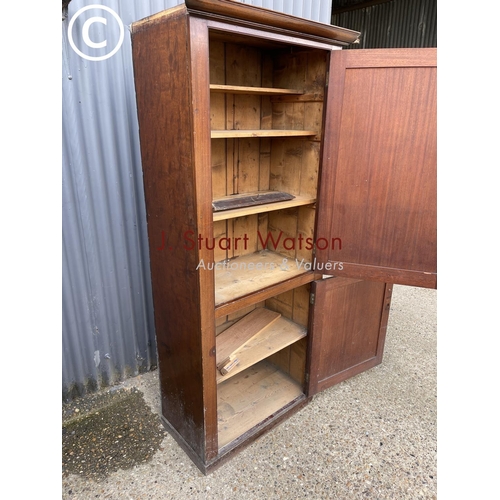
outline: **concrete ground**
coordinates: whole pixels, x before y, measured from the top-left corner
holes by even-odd
[[[327,390],[316,396],[310,404],[247,448],[209,476],[204,476],[168,434],[159,440],[159,447],[139,463],[94,479],[88,475],[65,471],[62,482],[62,499],[226,499],[356,499],[360,498],[385,499],[431,499],[437,497],[436,448],[436,291],[395,285],[383,361],[381,365]],[[142,392],[147,405],[157,414],[159,410],[158,372],[152,372],[126,381],[120,387]]]

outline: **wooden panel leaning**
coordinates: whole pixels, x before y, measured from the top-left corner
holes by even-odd
[[[216,362],[218,369],[227,368],[228,361],[233,361],[234,354],[248,342],[257,336],[281,317],[281,314],[269,310],[264,308],[258,308],[251,312],[222,333],[216,338]]]

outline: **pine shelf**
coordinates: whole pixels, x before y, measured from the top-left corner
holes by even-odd
[[[243,86],[229,85],[223,85],[211,84],[209,89],[213,92],[218,93],[245,94],[270,95],[300,95],[305,93],[300,90],[288,89],[280,88],[258,87]]]
[[[211,130],[211,139],[231,139],[246,138],[287,137],[316,136],[316,131],[306,130],[268,129],[254,129],[250,130]]]
[[[299,267],[295,260],[273,251],[263,250],[258,252],[237,257],[227,262],[220,262],[215,265],[215,307],[259,291],[268,287],[301,275],[307,272],[303,265]]]
[[[214,222],[256,214],[296,207],[313,204],[316,202],[316,198],[308,196],[295,196],[292,200],[274,201],[256,205],[250,205],[227,210],[219,211],[213,213],[213,220]],[[256,192],[254,193],[247,193],[246,196],[251,196],[252,194],[257,197],[267,192]],[[231,198],[229,195],[228,197],[218,198],[214,200],[214,202],[225,199]],[[235,198],[240,195],[234,195]]]

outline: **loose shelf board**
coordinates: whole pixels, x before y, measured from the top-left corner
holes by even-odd
[[[227,374],[217,373],[217,385],[253,365],[303,338],[307,335],[307,331],[305,327],[299,325],[283,317],[278,317],[274,322],[270,324],[232,353],[232,356],[239,361],[234,368],[230,370]],[[263,308],[259,308],[254,311],[263,310],[268,310]],[[223,332],[223,334],[232,328],[231,327]]]
[[[261,191],[259,192],[245,193],[226,196],[219,198],[213,200],[212,204],[214,212],[229,210],[277,202],[293,200],[295,196],[285,192],[279,191]]]
[[[316,198],[308,196],[295,196],[289,200],[265,202],[258,205],[243,206],[238,208],[216,211],[213,212],[213,221],[216,222],[229,219],[273,211],[281,210],[308,205],[312,205],[316,202]],[[218,200],[223,198],[217,198]]]
[[[257,308],[239,320],[226,330],[216,337],[216,363],[219,368],[222,364],[249,341],[257,336],[281,317],[281,314],[265,308]]]

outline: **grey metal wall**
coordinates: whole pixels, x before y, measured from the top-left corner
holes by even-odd
[[[361,32],[359,44],[351,45],[348,49],[371,48],[394,48],[437,47],[437,0],[392,0],[392,1],[346,12],[332,15],[332,24],[341,26]],[[333,8],[334,13],[336,8],[349,6],[356,7],[356,2],[341,2],[335,1]]]
[[[68,400],[153,368],[156,363],[156,352],[145,212],[129,27],[132,22],[183,2],[176,0],[71,0],[66,18],[62,21],[63,181],[63,260],[62,377],[63,399]],[[248,3],[328,23],[331,15],[331,0],[247,0]],[[119,46],[121,29],[120,21],[123,25],[123,43]],[[116,48],[114,55],[105,59]]]
[[[329,24],[332,10],[332,0],[241,0],[245,3],[278,11],[297,16]]]

